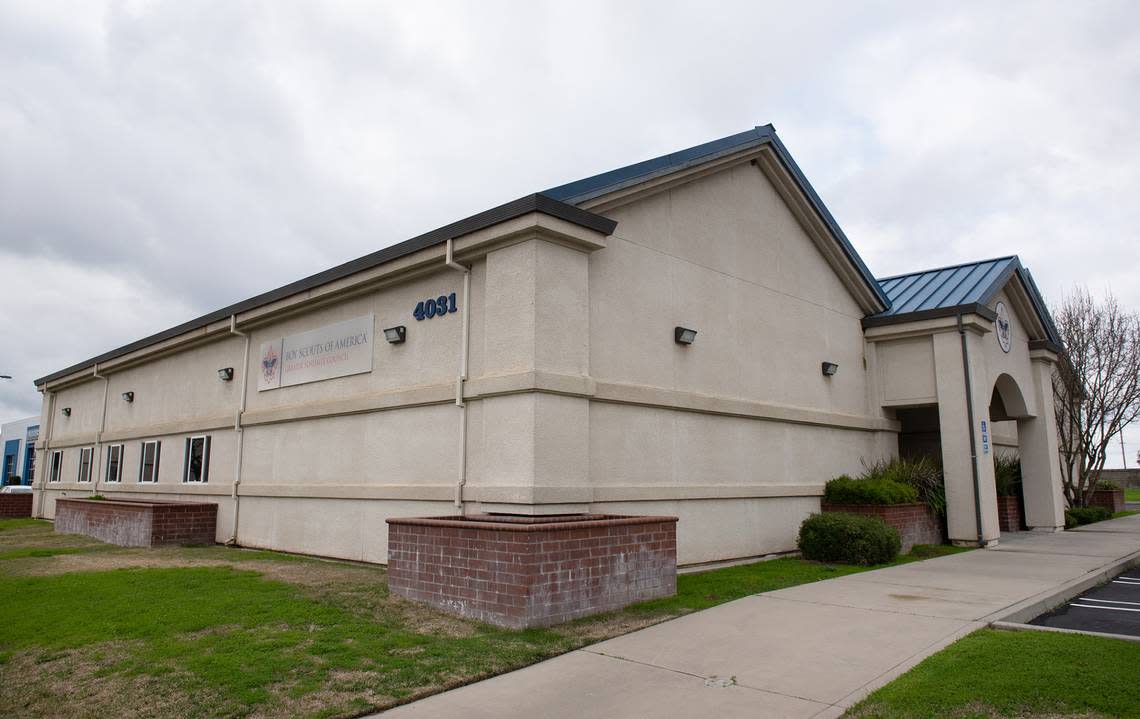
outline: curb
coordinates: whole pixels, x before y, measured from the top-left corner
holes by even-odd
[[[1077,579],[1069,581],[1057,588],[1051,589],[981,618],[981,622],[987,623],[991,628],[1010,631],[1041,631],[1090,635],[1140,641],[1140,637],[1048,627],[1028,624],[1027,622],[1060,606],[1089,589],[1105,583],[1121,573],[1140,565],[1140,550],[1112,562]]]

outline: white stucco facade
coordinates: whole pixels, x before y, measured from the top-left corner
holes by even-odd
[[[51,518],[56,498],[89,494],[206,499],[219,503],[218,542],[385,563],[387,517],[480,512],[665,514],[678,516],[678,561],[686,564],[790,551],[801,521],[817,509],[826,480],[899,453],[900,409],[936,407],[951,506],[951,538],[977,540],[972,464],[978,468],[983,540],[997,540],[992,467],[970,455],[962,343],[967,344],[975,422],[987,420],[998,379],[1016,412],[993,440],[1020,445],[1028,482],[1042,485],[1027,506],[1036,527],[1060,526],[1060,498],[1048,466],[1057,453],[1048,380],[1055,350],[1038,347],[1044,330],[1016,282],[998,298],[1013,309],[1013,351],[994,351],[994,324],[985,308],[957,317],[901,317],[873,327],[865,319],[888,308],[880,289],[849,256],[797,171],[769,139],[626,182],[561,209],[505,213],[383,260],[255,302],[37,381],[44,394],[36,513]],[[367,315],[373,317],[372,371],[264,391],[258,389],[262,345]],[[187,439],[208,435],[208,482],[186,482]],[[417,321],[411,311],[421,301],[456,294],[456,311]],[[143,481],[143,443],[160,441],[155,481]],[[121,478],[107,475],[111,448],[121,445]],[[691,346],[673,341],[677,326],[698,330]],[[406,341],[390,345],[382,330],[405,325]],[[89,482],[81,473],[85,447],[93,458]],[[823,361],[840,366],[834,377],[820,372]]]

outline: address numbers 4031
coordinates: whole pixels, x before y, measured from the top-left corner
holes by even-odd
[[[418,321],[444,315],[449,313],[453,313],[457,311],[456,294],[452,293],[448,295],[441,295],[436,298],[429,299],[418,302],[413,312],[413,316]]]

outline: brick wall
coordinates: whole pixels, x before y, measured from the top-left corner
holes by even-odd
[[[1093,494],[1088,506],[1096,506],[1105,507],[1114,513],[1124,511],[1125,505],[1124,491],[1122,489],[1112,490],[1104,490],[1096,489]]]
[[[33,499],[33,494],[29,493],[22,494],[0,494],[0,518],[22,518],[31,516]]]
[[[464,518],[456,517],[389,519],[389,588],[393,593],[471,618],[511,628],[546,626],[676,593],[676,517],[627,517],[608,515],[578,515],[554,517],[516,517],[478,515]]]
[[[1140,487],[1140,469],[1130,468],[1132,469],[1103,469],[1099,479],[1110,481],[1123,488]]]
[[[212,503],[166,502],[123,500],[61,499],[56,500],[55,532],[59,533],[82,534],[116,545],[138,547],[166,545],[213,544],[215,540],[217,505]]]
[[[831,504],[823,501],[820,508],[825,512],[842,512],[880,518],[887,524],[898,530],[902,544],[902,552],[906,554],[915,544],[941,544],[944,540],[943,523],[939,517],[933,513],[922,503],[894,505],[871,505]]]
[[[1020,531],[1022,528],[1021,517],[1021,504],[1019,496],[998,496],[997,501],[999,526],[1000,532],[1005,532]]]

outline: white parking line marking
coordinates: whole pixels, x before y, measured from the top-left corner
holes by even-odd
[[[1140,586],[1140,581],[1124,581],[1117,579],[1112,581],[1113,583],[1126,585],[1127,586]]]
[[[1103,610],[1128,611],[1129,612],[1140,612],[1140,609],[1135,609],[1123,607],[1117,607],[1101,606],[1077,604],[1072,604],[1069,606],[1076,608],[1087,608]]]
[[[1133,602],[1114,600],[1107,600],[1084,597],[1076,601],[1089,601],[1101,603],[1120,604],[1138,606],[1140,606],[1140,602]]]

